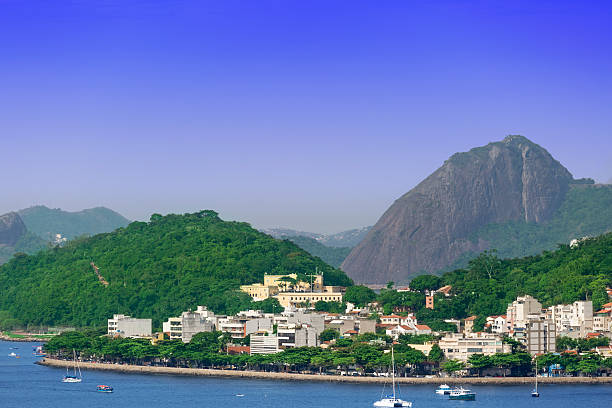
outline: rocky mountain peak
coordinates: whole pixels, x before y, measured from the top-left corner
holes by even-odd
[[[468,240],[469,234],[488,223],[500,223],[512,220],[540,223],[548,220],[562,202],[573,179],[572,175],[543,148],[523,136],[511,135],[500,141],[455,154],[433,173],[394,203],[383,215],[361,243],[351,252],[342,265],[342,269],[357,282],[372,283],[383,283],[389,281],[404,282],[414,275],[425,272],[434,272],[450,264],[467,251],[478,252],[487,248],[487,242],[473,242]]]
[[[0,216],[0,245],[7,246],[14,246],[19,240],[26,232],[26,227],[21,218],[16,212],[11,212]]]

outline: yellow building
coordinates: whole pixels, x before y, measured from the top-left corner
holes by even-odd
[[[285,307],[292,306],[298,306],[302,304],[308,304],[313,305],[319,301],[323,301],[328,302],[332,301],[337,302],[342,302],[342,293],[338,292],[282,292],[276,296],[281,306]]]
[[[327,302],[332,301],[341,302],[343,287],[323,285],[323,274],[311,275],[308,276],[309,282],[298,280],[297,274],[275,275],[271,275],[265,274],[263,284],[259,283],[248,285],[243,285],[240,287],[242,291],[250,295],[253,299],[257,301],[266,299],[270,297],[276,297],[282,307],[293,306],[308,303],[312,305],[321,300]]]
[[[256,283],[251,285],[243,285],[239,288],[244,292],[245,292],[255,300],[258,301],[266,299],[279,293],[279,287],[275,285],[263,285],[260,283]]]
[[[266,275],[264,277],[264,281],[263,286],[278,286],[281,291],[286,292],[290,290],[299,291],[311,291],[311,285],[310,281],[312,281],[312,291],[319,291],[323,290],[323,275],[308,275],[308,282],[300,281],[297,280],[297,274],[279,275]],[[294,281],[289,281],[290,278]]]

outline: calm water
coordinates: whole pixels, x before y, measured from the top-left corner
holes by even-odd
[[[379,398],[382,390],[379,385],[368,385],[286,382],[258,380],[222,379],[109,373],[96,371],[83,371],[83,383],[67,384],[60,382],[65,370],[40,366],[33,364],[37,359],[32,354],[32,346],[37,343],[0,342],[0,407],[126,407],[134,408],[147,407],[243,407],[247,408],[355,407],[372,408],[372,402]],[[478,386],[470,387],[478,394],[475,402],[451,401],[434,393],[435,386],[403,386],[401,391],[404,399],[413,401],[413,407],[492,407],[496,408],[543,407],[612,407],[612,385],[580,385],[572,386],[546,385],[541,387],[541,399],[530,398],[531,386]],[[111,394],[98,393],[94,390],[97,384],[107,384],[114,387],[115,392]],[[19,354],[19,359],[7,355],[12,352]],[[244,398],[235,395],[244,393]]]

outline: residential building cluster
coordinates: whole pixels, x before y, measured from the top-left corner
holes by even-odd
[[[612,301],[594,313],[592,301],[577,301],[567,305],[562,304],[544,308],[538,300],[529,295],[520,296],[507,307],[506,314],[486,317],[485,331],[474,331],[477,316],[471,316],[460,321],[452,319],[445,320],[457,326],[457,333],[434,333],[430,327],[419,323],[413,313],[378,315],[382,309],[375,302],[366,307],[360,309],[348,302],[345,314],[313,311],[312,301],[309,308],[301,301],[304,294],[315,294],[324,298],[336,293],[342,300],[342,292],[338,289],[324,286],[322,275],[313,275],[311,282],[300,282],[295,275],[266,275],[263,284],[242,286],[243,290],[259,300],[268,296],[288,295],[289,299],[284,305],[283,310],[276,313],[267,313],[257,310],[242,311],[233,316],[217,315],[203,306],[198,306],[195,311],[189,310],[176,317],[172,317],[163,323],[163,333],[167,338],[180,340],[187,343],[199,332],[221,331],[230,335],[237,345],[231,347],[232,353],[270,354],[294,347],[328,347],[329,343],[321,342],[321,333],[327,329],[336,330],[341,337],[347,338],[366,333],[385,333],[396,341],[402,335],[435,334],[441,336],[437,343],[447,358],[467,361],[472,354],[493,355],[497,353],[508,353],[512,351],[511,345],[503,338],[507,336],[524,345],[526,351],[533,355],[556,352],[556,337],[586,338],[603,335],[612,337]],[[152,337],[151,319],[139,319],[117,313],[108,322],[108,334],[112,336],[133,337]],[[423,345],[413,346],[427,354],[435,342],[431,341]],[[600,347],[601,354],[612,354],[610,348]],[[448,295],[450,287],[438,292]],[[371,318],[373,313],[377,313],[378,321]],[[291,297],[301,298],[292,302]],[[249,343],[243,341],[248,335]]]

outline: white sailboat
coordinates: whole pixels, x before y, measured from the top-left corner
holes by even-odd
[[[78,383],[82,381],[82,377],[80,368],[77,361],[76,354],[76,352],[73,348],[74,373],[74,375],[70,375],[69,373],[68,366],[66,369],[66,374],[62,380],[62,382],[67,383]],[[78,377],[77,374],[77,368],[78,370]]]
[[[537,381],[538,377],[537,358],[535,360],[536,367],[535,368],[535,389],[532,391],[531,396],[534,397],[539,397],[540,395],[538,391],[538,383]]]
[[[387,396],[377,401],[372,404],[376,407],[412,407],[412,402],[407,401],[397,398],[396,394],[395,379],[394,356],[393,346],[391,347],[392,373],[392,388],[393,392],[392,395]]]

